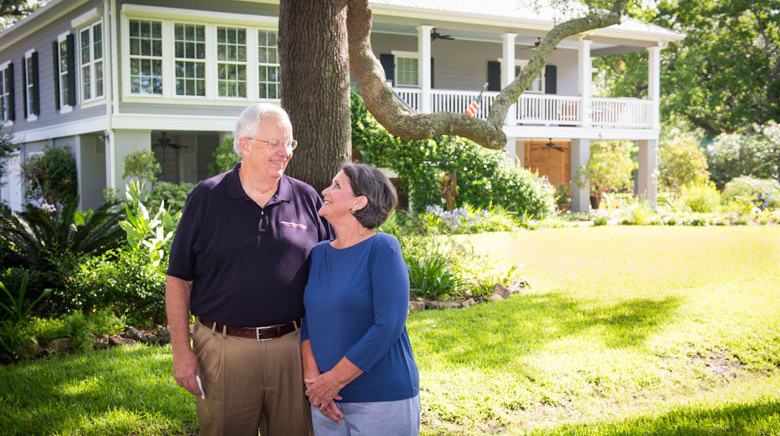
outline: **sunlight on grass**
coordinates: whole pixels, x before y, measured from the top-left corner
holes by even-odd
[[[524,264],[522,272],[534,286],[530,291],[505,301],[452,312],[427,312],[411,316],[409,330],[421,369],[425,430],[426,434],[456,434],[513,433],[556,427],[588,417],[597,420],[613,415],[625,419],[654,410],[671,400],[696,398],[702,391],[737,385],[759,371],[776,371],[780,364],[780,308],[775,293],[780,287],[780,227],[709,227],[705,228],[645,227],[604,227],[564,229],[461,237],[474,242],[480,252],[500,253],[502,265]],[[606,427],[593,434],[610,434]]]

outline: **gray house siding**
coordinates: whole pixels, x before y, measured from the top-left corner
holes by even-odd
[[[33,34],[26,37],[22,41],[0,49],[0,63],[10,59],[14,64],[16,118],[14,122],[14,132],[21,135],[25,130],[50,127],[65,123],[77,122],[105,114],[105,106],[82,108],[80,104],[80,90],[78,53],[78,30],[71,27],[71,20],[96,7],[102,7],[103,3],[99,1],[95,1],[83,5],[58,18],[50,25],[45,26]],[[73,74],[77,74],[73,91],[76,95],[76,104],[70,113],[60,113],[56,106],[57,97],[54,80],[55,70],[52,42],[57,41],[58,36],[66,32],[71,33],[74,38],[75,61]],[[34,48],[38,54],[38,79],[40,111],[35,121],[29,121],[25,118],[24,105],[24,78],[22,74],[22,63],[26,52]],[[49,10],[45,13],[52,14],[54,10]],[[0,44],[5,43],[0,39]]]

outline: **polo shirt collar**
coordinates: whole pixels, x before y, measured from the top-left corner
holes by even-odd
[[[241,162],[238,162],[231,171],[226,174],[225,179],[228,197],[232,199],[246,199],[251,200],[244,190],[239,177],[239,169],[241,166]],[[279,202],[287,202],[292,200],[292,188],[288,176],[282,175],[276,192],[267,205],[273,204]]]

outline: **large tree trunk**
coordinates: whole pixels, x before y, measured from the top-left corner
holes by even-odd
[[[278,45],[280,57],[282,106],[288,111],[293,126],[294,134],[299,144],[285,173],[308,183],[319,191],[328,186],[342,163],[351,160],[351,136],[348,49],[347,42],[347,0],[282,0],[280,4]]]

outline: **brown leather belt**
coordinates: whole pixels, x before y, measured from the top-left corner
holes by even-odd
[[[199,316],[200,323],[212,330],[219,332],[223,332],[228,335],[247,338],[255,339],[259,341],[263,341],[277,338],[294,331],[300,326],[300,320],[295,320],[287,324],[265,327],[258,327],[254,328],[248,327],[237,327],[227,326]]]

